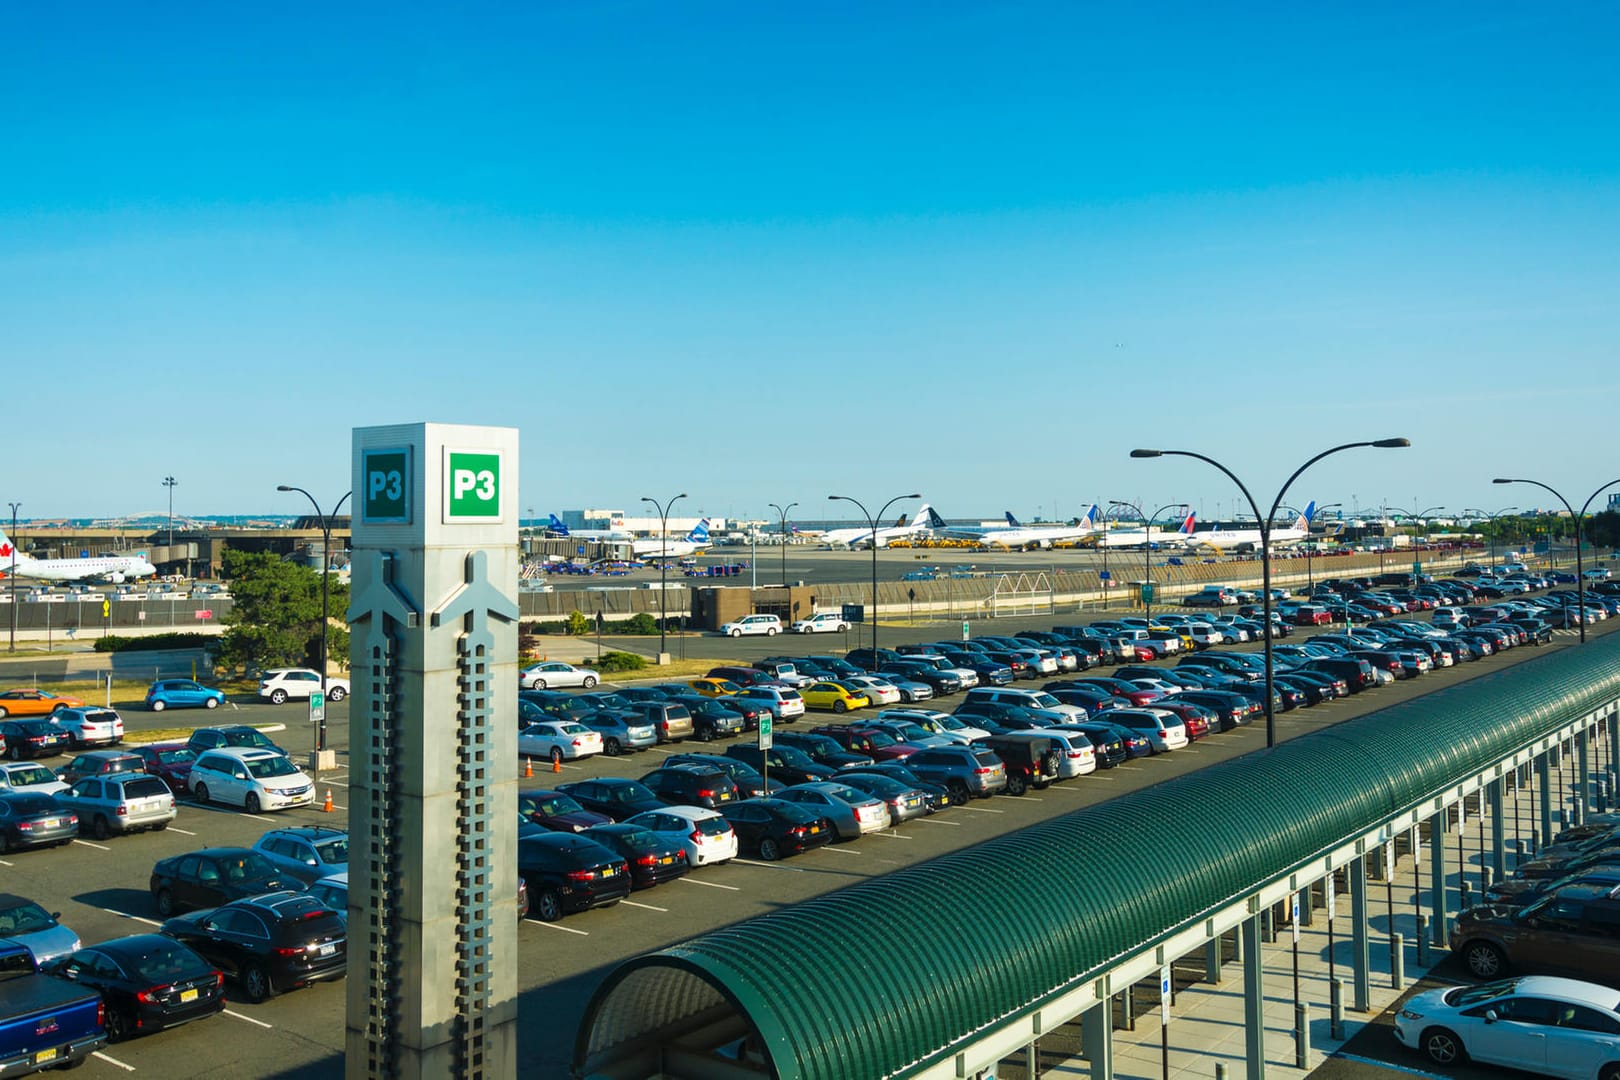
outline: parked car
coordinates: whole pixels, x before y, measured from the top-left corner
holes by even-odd
[[[598,907],[613,906],[631,893],[632,881],[626,861],[620,854],[596,841],[578,834],[537,831],[520,837],[517,844],[518,872],[527,884],[531,903],[531,913],[544,922],[556,921],[564,916]]]
[[[29,949],[40,966],[81,947],[79,935],[59,922],[60,914],[51,914],[39,904],[22,896],[0,892],[0,944],[18,945]]]
[[[753,614],[721,625],[718,632],[722,635],[735,638],[743,636],[760,635],[773,636],[782,631],[782,623],[777,615]]]
[[[800,634],[817,633],[844,632],[850,630],[850,625],[839,613],[829,612],[821,612],[804,619],[793,622],[789,628],[791,632]]]
[[[77,837],[79,820],[76,813],[65,809],[49,794],[36,791],[18,791],[0,788],[0,855],[23,849],[67,844]]]
[[[734,757],[703,753],[678,753],[669,755],[665,760],[665,766],[688,764],[703,765],[717,769],[729,777],[736,786],[739,799],[763,797],[787,785],[779,779],[772,779],[768,782],[754,767]]]
[[[807,708],[829,709],[836,713],[842,713],[861,708],[867,707],[870,703],[869,699],[852,687],[837,681],[822,681],[813,684],[801,692],[801,696]]]
[[[786,855],[798,854],[833,841],[834,833],[831,823],[812,808],[776,798],[762,798],[739,801],[722,807],[721,811],[736,833],[740,847],[755,852],[763,861],[774,861]]]
[[[769,712],[776,722],[789,723],[804,715],[806,708],[803,698],[797,690],[787,687],[753,686],[745,688],[741,694],[734,696],[739,700]]]
[[[581,808],[594,814],[604,816],[614,822],[620,822],[641,812],[662,807],[668,803],[645,785],[636,780],[614,777],[601,777],[592,779],[557,785],[558,792],[569,797]],[[523,794],[538,796],[538,791]]]
[[[1608,1080],[1616,1075],[1617,1038],[1620,1034],[1620,1014],[1614,989],[1581,980],[1542,976],[1532,976],[1424,991],[1407,1000],[1394,1018],[1394,1035],[1402,1045],[1424,1054],[1430,1062],[1445,1067],[1468,1061],[1581,1080]]]
[[[569,794],[554,790],[540,789],[536,790],[520,790],[517,799],[519,815],[528,822],[552,831],[571,833],[581,833],[594,826],[608,823],[613,820],[608,814],[586,809]]]
[[[529,724],[518,732],[517,751],[520,757],[548,759],[554,763],[585,758],[603,752],[603,738],[601,733],[575,721],[542,721]]]
[[[725,756],[740,761],[773,780],[788,785],[831,779],[837,770],[818,763],[803,751],[786,745],[774,745],[771,749],[762,751],[755,746],[734,744],[726,748]]]
[[[801,750],[817,763],[833,770],[872,762],[873,757],[866,753],[848,749],[844,742],[820,731],[805,732],[784,732],[774,737],[774,745]]]
[[[0,721],[0,740],[7,758],[13,761],[49,756],[68,751],[71,747],[71,737],[51,719],[36,718],[20,720]]]
[[[663,767],[641,777],[640,782],[667,804],[714,809],[739,798],[737,787],[726,773],[718,768],[701,764],[676,764]]]
[[[625,859],[632,890],[649,888],[685,875],[690,869],[684,846],[642,826],[619,822],[590,827],[583,835]]]
[[[649,811],[629,819],[628,823],[645,827],[667,839],[679,843],[685,851],[689,864],[694,867],[725,863],[736,857],[739,849],[737,836],[727,819],[717,811],[699,806],[671,806],[659,810]]]
[[[291,755],[256,728],[246,725],[228,725],[215,727],[196,728],[188,738],[186,746],[198,754],[211,749],[233,748],[266,750],[285,756]]]
[[[0,940],[0,982],[5,986],[5,996],[0,1001],[0,1045],[5,1046],[5,1060],[18,1062],[19,1076],[46,1068],[73,1069],[107,1043],[101,998],[97,993],[70,985],[68,981],[40,972],[30,949]]]
[[[201,803],[218,802],[230,805],[239,805],[248,813],[256,814],[264,811],[312,805],[314,801],[314,781],[285,756],[265,749],[229,747],[203,752],[193,764],[189,780],[194,796]]]
[[[1505,905],[1479,905],[1459,912],[1450,934],[1450,949],[1476,977],[1488,979],[1499,978],[1510,971],[1613,981],[1616,977],[1614,942],[1620,938],[1620,900],[1610,886],[1570,885],[1554,891],[1522,909]]]
[[[216,908],[179,915],[164,922],[159,933],[186,944],[237,982],[248,1001],[257,1003],[277,994],[321,980],[340,978],[346,973],[346,930],[343,918],[316,898],[301,892],[274,892],[232,902]]]
[[[119,712],[110,708],[87,707],[60,708],[53,716],[54,723],[69,735],[71,748],[76,751],[87,748],[116,746],[124,740],[124,724]]]
[[[838,840],[850,840],[869,832],[880,831],[892,826],[891,816],[885,801],[843,783],[827,781],[790,786],[777,793],[776,798],[801,805],[829,821]]]
[[[573,687],[594,688],[600,680],[599,674],[592,670],[578,667],[559,661],[544,661],[524,667],[520,672],[520,689],[552,689]]]
[[[30,793],[52,795],[64,790],[69,786],[46,766],[31,762],[0,764],[0,794]]]
[[[345,828],[315,825],[271,829],[254,842],[253,848],[277,867],[306,885],[318,879],[346,872],[349,852],[349,834]]]
[[[96,750],[78,754],[57,771],[58,776],[70,785],[85,777],[124,772],[144,772],[144,764],[137,755],[122,750]]]
[[[207,709],[214,709],[225,703],[226,697],[223,691],[205,686],[192,679],[160,679],[149,687],[145,696],[145,706],[152,711],[163,711],[170,708],[184,708],[199,707]]]
[[[115,1043],[219,1014],[226,1007],[223,973],[188,946],[157,934],[142,934],[103,941],[50,962],[48,973],[100,994],[108,1039]]]
[[[893,825],[898,825],[933,812],[927,793],[920,788],[914,787],[890,777],[867,773],[841,772],[836,782],[859,790],[883,802],[887,808]]]
[[[141,771],[112,773],[80,779],[54,797],[61,806],[78,814],[82,831],[87,831],[98,840],[103,840],[116,833],[166,829],[176,816],[174,795],[162,781]]]
[[[1064,750],[1054,738],[1038,732],[1013,732],[1005,734],[988,736],[978,741],[976,745],[993,751],[1003,762],[1007,775],[1006,794],[1020,797],[1031,787],[1038,789],[1045,788],[1058,778]]]
[[[1115,709],[1108,714],[1109,722],[1137,731],[1148,739],[1155,754],[1166,753],[1187,747],[1188,743],[1184,724],[1171,712],[1152,708],[1138,709]]]
[[[223,847],[205,849],[162,859],[155,863],[149,877],[149,891],[159,914],[166,919],[184,910],[212,908],[231,901],[279,891],[303,892],[306,883],[252,848]]]
[[[189,792],[190,773],[197,756],[196,752],[183,744],[166,744],[154,744],[132,748],[131,752],[136,754],[142,761],[146,772],[163,780],[174,793]]]
[[[51,717],[66,708],[82,708],[86,704],[82,700],[36,688],[15,688],[0,692],[0,719],[30,717]]]
[[[611,757],[630,751],[645,749],[656,745],[658,741],[657,732],[643,713],[634,710],[624,711],[605,709],[585,716],[578,722],[600,734],[602,741],[603,753]]]
[[[258,687],[258,696],[278,705],[290,700],[307,700],[314,694],[322,690],[321,675],[316,671],[305,668],[269,669],[261,675]],[[341,677],[327,676],[325,692],[327,700],[334,702],[341,701],[351,693],[349,680]]]

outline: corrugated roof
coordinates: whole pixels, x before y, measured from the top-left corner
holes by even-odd
[[[1610,635],[1362,717],[1117,799],[629,961],[608,977],[591,1002],[576,1044],[575,1070],[587,1070],[616,1047],[726,1001],[754,1023],[781,1077],[814,1080],[888,1077],[939,1058],[977,1031],[1096,975],[1118,957],[1252,890],[1258,884],[1455,785],[1551,731],[1620,696],[1620,635]],[[876,912],[920,930],[886,951],[873,950],[867,928]]]

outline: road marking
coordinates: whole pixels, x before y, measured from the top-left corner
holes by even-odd
[[[198,834],[186,830],[180,829],[171,825],[168,830],[182,835],[195,836]]]
[[[94,1051],[91,1056],[111,1064],[129,1072],[136,1071],[135,1067],[118,1060],[100,1051]]]
[[[668,912],[668,908],[659,907],[627,900],[624,900],[620,902],[625,906],[629,906],[641,909],[664,913]]]
[[[903,839],[910,840],[915,838],[890,830],[884,830],[869,835],[877,835],[881,837],[896,839]]]
[[[115,909],[109,909],[103,908],[102,910],[114,915],[124,918],[140,922],[155,927],[159,927],[163,924],[161,922],[119,911]]]
[[[257,815],[243,812],[240,816],[256,820],[268,822],[273,822],[277,819],[261,815]]]
[[[927,823],[939,825],[947,825],[955,827],[960,827],[962,823],[957,821],[939,820],[933,817],[926,817],[917,820]]]
[[[1045,801],[1040,797],[1028,796],[1024,796],[1018,797],[1021,802],[1033,802],[1037,803]]]
[[[1003,813],[1006,811],[996,809],[976,807],[972,806],[963,806],[958,809],[970,812],[989,813],[998,814]]]
[[[793,872],[805,872],[800,868],[788,866],[784,866],[776,862],[767,862],[738,858],[734,860],[738,864],[768,868]]]
[[[559,925],[552,922],[539,921],[535,924],[543,928],[570,933],[580,936],[589,936],[589,932]]]
[[[108,847],[75,838],[72,842],[78,844],[102,851],[111,851]]]
[[[1048,788],[1047,791],[1072,793],[1077,794],[1081,793],[1078,788],[1060,787],[1055,785]]]
[[[255,1018],[239,1013],[229,1009],[223,1009],[223,1013],[236,1019],[244,1021],[258,1026],[265,1029],[271,1029],[273,1025]]]
[[[818,850],[829,851],[835,853],[854,855],[859,856],[861,852],[849,848],[831,845],[828,845]]]
[[[1339,1052],[1330,1057],[1372,1065],[1414,1076],[1444,1080],[1440,1074],[1425,1071],[1377,1059],[1354,1054]]]
[[[683,877],[676,880],[691,884],[731,891],[741,891],[739,887],[725,885],[717,883],[698,880],[688,877]]]
[[[11,867],[15,865],[8,861],[0,860],[0,866]]]

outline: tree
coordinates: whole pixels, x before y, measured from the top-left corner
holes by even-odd
[[[570,613],[566,620],[567,634],[574,636],[584,636],[590,632],[592,624],[586,615],[576,609]]]
[[[221,658],[226,665],[269,667],[296,666],[318,667],[321,636],[321,575],[316,570],[270,555],[225,548],[222,558],[222,571],[231,588],[234,606],[224,620],[229,627],[221,641]],[[346,661],[348,653],[348,631],[343,625],[328,626],[328,657]],[[340,620],[347,607],[349,588],[335,579],[329,582],[329,611]]]
[[[1585,519],[1583,530],[1584,538],[1595,548],[1620,549],[1620,512],[1605,510]]]

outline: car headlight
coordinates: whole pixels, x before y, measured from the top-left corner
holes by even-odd
[[[1404,1009],[1398,1014],[1403,1020],[1416,1021],[1423,1019],[1423,1015],[1419,1013],[1411,1011],[1410,1009]]]

